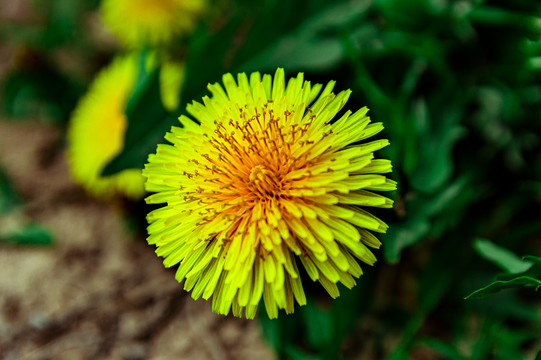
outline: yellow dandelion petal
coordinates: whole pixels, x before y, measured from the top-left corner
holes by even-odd
[[[379,248],[380,242],[371,232],[385,232],[388,226],[365,209],[370,207],[391,208],[392,200],[371,191],[396,189],[396,183],[385,176],[392,169],[389,160],[374,159],[374,152],[388,145],[388,140],[357,143],[383,130],[381,123],[371,124],[365,107],[354,113],[347,111],[336,120],[350,95],[350,90],[333,94],[334,81],[324,86],[305,81],[302,74],[286,82],[284,71],[279,68],[273,76],[256,73],[223,76],[223,84],[208,85],[211,96],[187,105],[187,111],[199,124],[184,115],[179,118],[183,128],[173,127],[166,137],[173,145],[159,145],[156,154],[151,154],[142,174],[147,178],[146,189],[157,193],[146,198],[148,203],[165,203],[162,208],[149,214],[148,243],[157,245],[157,254],[164,257],[164,265],[180,264],[176,277],[194,297],[213,298],[213,312],[250,317],[255,316],[258,303],[263,299],[269,318],[277,317],[280,309],[292,313],[295,302],[305,306],[306,300],[298,268],[301,263],[310,278],[320,283],[333,298],[339,296],[337,282],[351,289],[362,272],[359,261],[371,265],[377,260],[369,248]]]
[[[119,39],[122,44],[130,48],[148,45],[158,45],[170,41],[173,37],[191,32],[195,27],[198,19],[206,7],[207,0],[101,0],[101,11],[104,22]]]
[[[123,150],[127,121],[125,110],[126,104],[135,84],[137,73],[137,55],[130,55],[122,57],[118,57],[98,74],[91,85],[86,95],[82,97],[72,115],[68,126],[67,135],[68,147],[67,154],[71,172],[74,180],[85,188],[89,193],[98,198],[107,199],[117,195],[123,195],[132,199],[138,199],[144,196],[144,180],[140,169],[127,169],[111,176],[101,176],[104,167]],[[178,151],[170,151],[175,148],[169,146],[159,148],[160,157],[174,160],[178,155]],[[163,89],[162,96],[172,99],[179,93],[173,93],[177,87],[167,83]],[[160,203],[169,198],[173,194],[161,193],[156,194],[154,201]],[[169,187],[157,186],[156,189],[170,189]],[[167,176],[167,169],[162,169],[164,176]],[[182,75],[176,75],[175,79],[182,79]],[[174,71],[170,69],[166,71],[170,74]],[[175,179],[174,172],[171,178]],[[155,62],[150,58],[150,63]]]

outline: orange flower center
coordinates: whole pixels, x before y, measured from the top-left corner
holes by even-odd
[[[264,208],[290,198],[293,187],[299,187],[295,183],[311,175],[301,170],[315,164],[323,152],[319,151],[312,155],[311,151],[318,143],[304,139],[315,116],[310,114],[300,124],[289,120],[296,115],[295,111],[281,110],[275,114],[270,101],[260,107],[256,107],[252,114],[240,107],[237,120],[232,116],[228,120],[224,119],[214,120],[214,126],[205,133],[206,143],[201,146],[200,158],[188,160],[196,166],[190,171],[183,172],[195,186],[184,193],[184,200],[193,200],[206,207],[206,211],[200,210],[200,214],[205,216],[202,223],[209,223],[219,215],[224,216],[232,221],[250,213],[255,208],[262,204]],[[291,172],[302,172],[291,178]]]
[[[263,165],[256,165],[251,169],[249,179],[251,180],[248,184],[253,194],[261,200],[265,200],[269,198],[275,198],[278,196],[281,189],[281,179]]]

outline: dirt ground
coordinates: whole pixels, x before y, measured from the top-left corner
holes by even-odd
[[[121,212],[122,207],[114,208],[91,199],[71,181],[62,148],[62,133],[53,127],[31,122],[9,122],[0,120],[0,165],[7,173],[17,191],[24,201],[23,211],[14,216],[37,222],[51,231],[54,238],[52,246],[33,247],[0,245],[0,359],[13,360],[30,359],[188,359],[274,359],[272,352],[262,338],[258,322],[221,316],[211,313],[210,302],[192,300],[174,278],[174,270],[166,269],[142,237],[131,232]],[[3,218],[3,225],[16,220]]]

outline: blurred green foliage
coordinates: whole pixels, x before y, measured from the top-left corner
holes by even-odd
[[[8,178],[0,167],[0,245],[6,244],[17,245],[48,245],[52,243],[52,237],[49,231],[39,225],[35,224],[27,219],[22,214],[22,203],[13,188]]]
[[[95,31],[88,31],[88,27],[94,20],[88,16],[89,11],[97,7],[99,0],[79,0],[67,1],[45,0],[30,0],[26,10],[23,2],[16,3],[13,7],[23,9],[12,14],[4,14],[0,18],[0,39],[4,47],[11,47],[13,51],[9,60],[11,67],[9,72],[3,76],[0,88],[2,112],[14,119],[31,118],[61,124],[67,121],[78,99],[83,93],[84,88],[92,73],[103,64],[102,55],[111,51],[98,46],[93,36]]]
[[[15,118],[34,117],[56,122],[66,121],[81,92],[80,88],[75,84],[70,84],[67,79],[50,67],[42,66],[36,68],[19,69],[21,70],[10,73],[4,80],[3,85],[3,97],[4,111],[10,116]]]
[[[272,322],[260,311],[264,335],[282,359],[336,359],[340,358],[393,359],[439,358],[452,359],[541,359],[541,318],[539,293],[522,287],[538,286],[541,272],[538,256],[520,257],[529,254],[541,256],[541,2],[526,0],[433,0],[267,1],[221,0],[188,39],[182,39],[163,50],[186,63],[186,76],[180,95],[182,104],[201,99],[208,83],[218,82],[224,72],[256,71],[271,72],[282,66],[290,76],[301,70],[311,82],[337,81],[337,89],[352,88],[351,110],[367,104],[372,118],[385,124],[384,136],[393,144],[380,155],[393,160],[393,178],[398,181],[394,214],[378,213],[391,227],[383,238],[382,261],[367,269],[353,290],[341,289],[342,296],[333,302],[305,280],[310,304]],[[129,123],[123,152],[107,166],[104,173],[114,173],[125,168],[141,167],[171,125],[180,126],[175,119],[184,111],[184,104],[175,112],[166,112],[158,97],[159,75],[142,71],[127,109]],[[56,46],[69,46],[79,27],[76,10],[52,18],[52,28],[41,34],[30,31],[21,41],[45,57]],[[4,89],[18,87],[33,95],[50,88],[47,79],[36,77],[13,81],[14,74],[4,80]],[[18,106],[14,90],[5,91],[4,104],[15,115],[29,106]],[[64,95],[73,80],[63,72],[60,80],[52,80]],[[48,104],[64,104],[57,93],[53,98],[37,96]],[[494,264],[506,271],[494,280]],[[81,43],[82,51],[90,51],[92,45]],[[27,40],[43,35],[40,41]],[[87,2],[88,10],[96,3]]]
[[[497,277],[497,280],[486,286],[468,295],[467,298],[480,298],[488,296],[505,289],[528,287],[534,287],[537,291],[541,285],[541,258],[530,256],[525,256],[523,260],[511,252],[492,243],[490,241],[478,239],[474,245],[477,252],[482,256],[504,270],[505,272]]]

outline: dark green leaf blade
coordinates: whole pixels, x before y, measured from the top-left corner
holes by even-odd
[[[487,260],[490,261],[501,268],[505,271],[514,274],[521,273],[528,270],[532,266],[532,262],[523,260],[512,252],[491,242],[491,241],[483,239],[476,239],[473,245],[478,254]]]
[[[20,205],[20,201],[17,195],[12,187],[10,182],[8,178],[0,168],[0,214],[6,214],[10,212],[15,208]]]
[[[9,233],[4,236],[0,237],[0,242],[9,244],[20,245],[25,245],[29,246],[36,245],[48,245],[52,244],[52,236],[50,232],[46,229],[39,225],[35,224],[28,224],[24,226],[13,231]]]
[[[528,276],[520,276],[513,279],[505,281],[495,281],[488,285],[469,294],[465,299],[477,299],[486,297],[498,292],[506,289],[526,287],[535,287],[537,288],[541,286],[541,280],[536,279]]]
[[[372,2],[366,1],[348,2],[335,4],[309,18],[296,29],[277,40],[240,67],[244,69],[267,69],[272,70],[278,67],[284,67],[291,71],[299,71],[319,70],[331,68],[343,60],[346,54],[341,38],[336,35],[350,23],[363,17]]]
[[[459,353],[455,347],[450,344],[435,338],[426,338],[421,340],[422,343],[442,355],[447,359],[454,360],[465,360],[466,358]]]
[[[306,325],[306,334],[307,340],[310,346],[315,349],[322,350],[329,347],[333,339],[335,329],[334,328],[334,320],[330,311],[326,311],[317,307],[313,302],[309,302],[302,310],[303,319]]]
[[[127,168],[142,168],[149,153],[154,150],[155,144],[162,138],[164,134],[173,124],[172,117],[163,106],[160,94],[159,71],[155,70],[149,73],[141,71],[139,75],[143,79],[138,79],[137,84],[127,104],[126,112],[128,123],[123,151],[108,164],[103,171],[103,175],[111,175]]]

